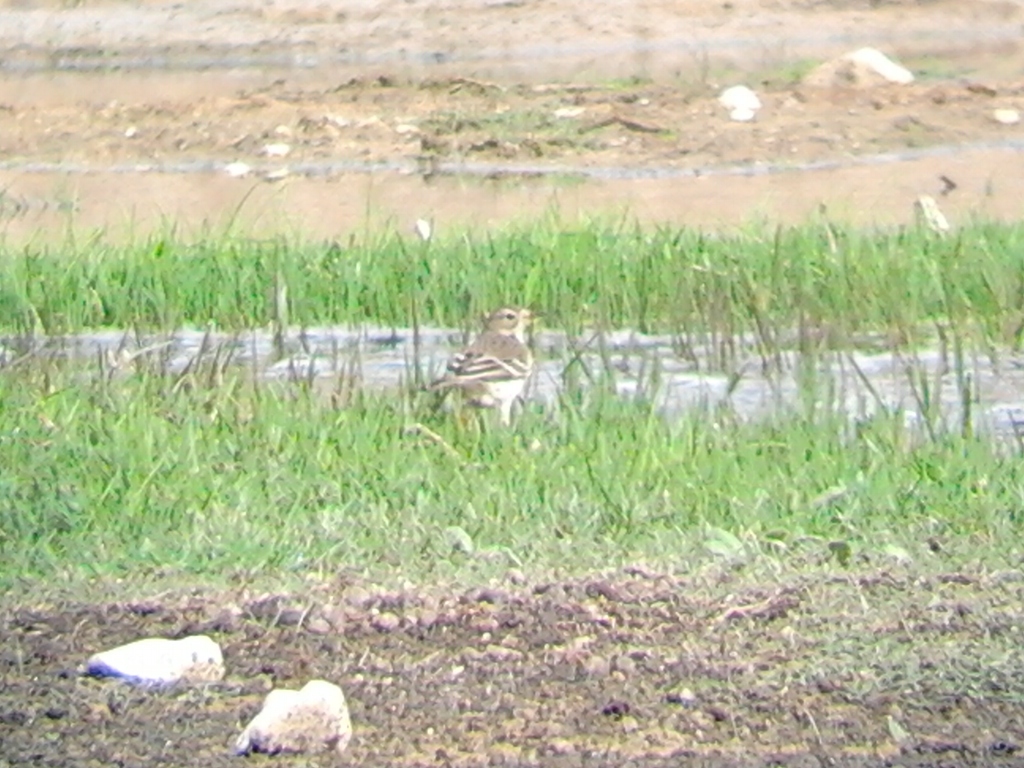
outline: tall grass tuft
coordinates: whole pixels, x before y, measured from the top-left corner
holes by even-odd
[[[945,239],[923,230],[865,231],[811,223],[803,226],[712,235],[689,229],[642,229],[627,222],[583,224],[569,228],[554,220],[496,232],[466,233],[424,243],[389,232],[346,244],[227,238],[186,243],[169,235],[127,245],[89,243],[0,250],[0,329],[54,333],[101,327],[169,328],[210,323],[225,330],[265,326],[280,320],[281,296],[287,296],[288,320],[297,325],[370,322],[401,327],[412,323],[453,325],[505,302],[525,303],[545,312],[550,322],[569,331],[596,324],[685,335],[696,330],[726,346],[740,334],[751,334],[769,348],[771,328],[805,328],[839,339],[866,330],[911,336],[938,323],[970,324],[972,334],[1016,343],[1024,329],[1024,225],[976,222]]]
[[[853,425],[834,408],[786,412],[761,423],[745,423],[724,410],[694,412],[670,423],[643,401],[628,402],[595,388],[585,398],[567,398],[554,413],[528,409],[514,431],[480,430],[426,411],[413,398],[356,393],[343,408],[307,387],[270,387],[229,369],[221,381],[198,370],[186,381],[155,374],[103,377],[63,363],[8,369],[0,382],[0,584],[169,574],[235,577],[330,574],[346,568],[432,579],[484,564],[570,570],[641,559],[685,568],[689,554],[707,531],[728,531],[749,541],[794,547],[827,560],[829,541],[850,542],[857,551],[873,551],[888,541],[913,549],[931,535],[999,542],[1019,537],[1024,520],[1015,511],[1024,492],[1021,462],[968,435],[944,434],[923,442],[897,413]],[[438,439],[408,428],[418,420]]]
[[[575,333],[586,327],[625,327],[669,334],[678,353],[698,362],[717,355],[738,384],[744,370],[730,366],[737,345],[757,350],[768,377],[801,349],[801,403],[757,423],[744,421],[726,408],[698,409],[668,421],[647,398],[619,399],[593,361],[593,351],[612,366],[600,335],[585,353],[571,335],[559,407],[546,412],[530,406],[512,432],[474,429],[431,413],[411,390],[389,395],[350,389],[325,398],[315,386],[268,384],[254,371],[228,366],[217,354],[181,373],[25,355],[0,372],[0,587],[28,580],[147,574],[328,574],[347,567],[432,578],[492,564],[574,569],[642,558],[683,567],[698,541],[719,552],[764,542],[826,559],[895,542],[911,550],[935,535],[993,545],[1020,536],[1024,474],[1019,461],[975,435],[971,414],[975,396],[966,357],[1019,343],[1024,323],[1024,226],[974,222],[947,239],[921,230],[861,231],[817,224],[719,235],[595,222],[568,229],[553,221],[504,231],[416,242],[390,232],[349,245],[227,239],[185,243],[168,236],[132,245],[88,245],[0,252],[0,325],[11,334],[61,333],[96,327],[166,330],[192,325],[232,330],[270,325],[280,346],[288,327],[361,322],[398,326],[455,325],[501,303],[524,303],[545,313],[545,323]],[[901,351],[924,435],[886,406],[849,354],[849,362],[877,401],[876,416],[854,424],[836,405],[837,394],[816,371],[814,354],[824,346],[848,350],[862,333]],[[938,380],[920,373],[913,346],[925,338],[937,340],[955,372],[962,405],[959,430],[945,429]],[[643,377],[657,384],[658,362]]]

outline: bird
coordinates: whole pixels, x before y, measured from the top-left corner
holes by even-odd
[[[498,408],[502,425],[510,426],[513,403],[520,397],[533,370],[533,356],[526,343],[525,332],[535,315],[528,308],[502,307],[486,316],[483,332],[470,344],[453,355],[447,364],[445,376],[430,383],[428,390],[446,392],[455,389],[459,390],[468,404],[480,408]]]

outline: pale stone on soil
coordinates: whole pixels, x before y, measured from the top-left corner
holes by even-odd
[[[263,178],[265,181],[272,182],[280,181],[286,178],[290,175],[290,170],[286,167],[276,169],[267,171],[263,174]]]
[[[269,157],[284,157],[291,153],[291,145],[284,143],[272,143],[264,146],[262,152]]]
[[[904,85],[914,82],[914,76],[909,70],[893,61],[875,48],[864,47],[821,65],[804,78],[803,83],[812,86],[835,86],[868,87],[887,83]]]
[[[730,111],[730,118],[735,121],[745,122],[753,119],[762,106],[760,99],[752,90],[745,86],[739,85],[725,89],[719,96],[719,103]]]
[[[242,755],[257,752],[269,754],[322,752],[333,750],[341,754],[347,747],[353,734],[348,707],[342,691],[337,685],[321,680],[312,680],[299,690],[275,689],[267,695],[262,710],[246,727],[235,743],[235,754]]]
[[[95,654],[86,662],[86,673],[95,676],[116,677],[138,685],[161,685],[179,682],[209,682],[220,680],[224,674],[223,656],[219,644],[203,634],[174,640],[159,638],[147,638]]]
[[[950,225],[947,219],[938,206],[934,198],[928,195],[921,195],[915,202],[915,212],[919,221],[930,229],[938,233],[944,234],[950,231]]]
[[[232,162],[224,167],[224,171],[233,178],[240,178],[247,175],[252,171],[251,166],[243,162]]]
[[[993,113],[993,117],[995,121],[1003,125],[1015,125],[1020,123],[1021,118],[1019,110],[1013,109],[996,109]]]

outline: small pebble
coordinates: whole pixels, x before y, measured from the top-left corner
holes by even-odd
[[[224,167],[224,171],[230,176],[234,178],[239,178],[248,175],[251,171],[251,166],[243,162],[233,162],[228,164]]]
[[[993,117],[995,121],[1003,125],[1015,125],[1021,122],[1020,111],[1013,109],[996,109],[993,113]]]

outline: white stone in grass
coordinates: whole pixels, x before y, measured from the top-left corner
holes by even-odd
[[[237,756],[256,752],[270,754],[293,754],[332,751],[343,753],[351,740],[352,728],[348,707],[342,691],[338,686],[323,680],[312,680],[299,690],[275,689],[267,695],[262,709],[246,727],[236,741],[234,751]]]
[[[573,119],[579,117],[585,113],[585,108],[576,106],[577,107],[564,107],[556,109],[553,114],[556,119]]]
[[[950,224],[938,205],[934,198],[928,195],[920,195],[915,202],[915,213],[920,223],[932,230],[940,234],[947,234],[950,230]]]
[[[430,241],[432,234],[432,225],[430,221],[420,218],[415,221],[414,228],[415,231],[422,241],[426,242]]]
[[[146,638],[95,654],[86,662],[86,673],[94,676],[119,678],[135,685],[166,685],[178,682],[209,682],[220,680],[224,675],[223,655],[220,646],[208,636],[196,635],[174,640],[159,638]]]

